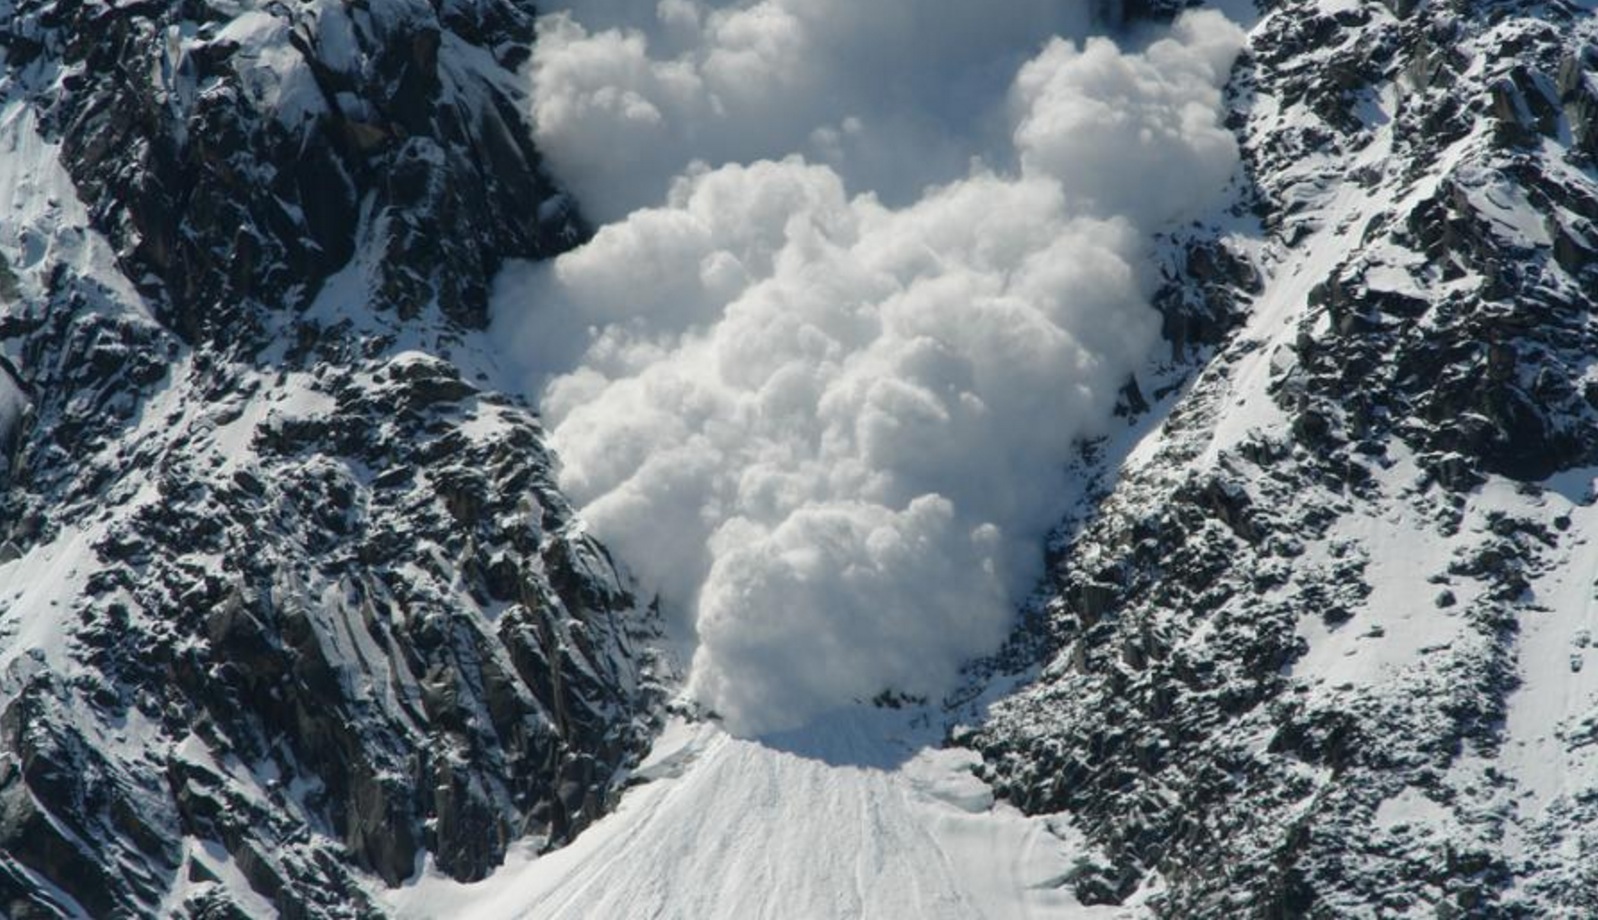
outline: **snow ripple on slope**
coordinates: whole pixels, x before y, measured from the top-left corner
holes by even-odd
[[[1082,907],[1061,883],[1078,843],[1046,819],[1027,818],[1005,804],[994,805],[990,790],[970,774],[972,752],[926,748],[932,733],[907,727],[905,713],[860,711],[831,718],[766,744],[737,739],[707,724],[673,723],[638,774],[650,782],[631,791],[618,810],[566,848],[532,861],[525,852],[485,882],[463,886],[433,872],[386,896],[397,920],[442,916],[473,920],[621,917],[756,920],[760,918],[863,917],[910,920],[1109,917],[1121,909]]]

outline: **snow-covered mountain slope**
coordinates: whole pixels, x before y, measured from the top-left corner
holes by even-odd
[[[365,882],[410,877],[424,854],[455,878],[485,876],[516,838],[564,842],[603,810],[617,771],[645,750],[656,692],[645,645],[653,623],[554,490],[540,427],[525,402],[498,394],[483,324],[487,285],[500,260],[552,251],[581,230],[541,174],[527,138],[515,71],[532,37],[531,10],[512,3],[121,4],[0,2],[0,681],[0,914],[7,916],[374,916]]]
[[[1590,916],[1594,911],[1591,729],[1598,704],[1585,663],[1591,628],[1593,476],[1598,457],[1591,375],[1598,175],[1594,170],[1594,18],[1586,5],[1314,3],[1274,3],[1251,33],[1250,53],[1234,78],[1235,116],[1260,202],[1261,228],[1218,229],[1218,241],[1261,279],[1234,292],[1242,322],[1129,436],[1102,444],[1102,485],[1061,537],[1048,593],[997,667],[1037,675],[972,734],[1000,791],[1028,811],[1072,813],[1097,851],[1071,880],[1080,898],[1167,916]]]
[[[1391,9],[1375,4],[1283,4],[1260,15],[1232,88],[1233,121],[1248,155],[1253,213],[1219,217],[1169,239],[1164,309],[1174,354],[1128,393],[1126,432],[1089,446],[1077,472],[1100,477],[1057,542],[1053,577],[1008,652],[972,675],[974,729],[956,728],[954,740],[984,752],[984,774],[1009,801],[1045,818],[1065,871],[1050,882],[1074,897],[1032,904],[1041,916],[1073,916],[1098,904],[1110,916],[1584,916],[1592,911],[1589,727],[1597,704],[1582,667],[1590,640],[1593,413],[1585,394],[1592,273],[1591,14],[1577,7]],[[479,891],[421,886],[404,903],[424,913],[434,897],[469,897],[483,916],[555,916],[562,907],[615,916],[665,904],[666,916],[737,915],[751,887],[788,906],[855,890],[856,863],[811,857],[797,867],[778,853],[859,853],[830,823],[802,819],[808,801],[854,828],[862,807],[808,787],[779,748],[727,741],[670,778],[634,790],[591,842],[504,874]],[[710,779],[728,799],[759,802],[768,775],[784,775],[779,842],[692,792]],[[802,766],[889,809],[913,771],[900,766],[867,783],[826,758]],[[880,903],[863,912],[824,907],[772,916],[917,915],[924,907]],[[913,887],[932,892],[959,879],[927,859]],[[659,828],[693,828],[687,850],[650,843]],[[1004,877],[1015,853],[995,841],[985,872]],[[732,889],[670,880],[734,878]],[[1024,915],[1000,897],[994,915]]]
[[[379,897],[397,918],[590,918],[594,917],[771,918],[816,917],[929,918],[1085,918],[1114,916],[1114,908],[1082,908],[1058,880],[1070,870],[1076,851],[1068,828],[1046,819],[1029,819],[1002,803],[995,805],[991,790],[972,775],[973,752],[937,748],[940,732],[922,716],[894,710],[863,710],[824,719],[801,730],[756,741],[736,739],[705,723],[673,722],[638,769],[618,809],[563,850],[535,859],[514,856],[499,873],[480,883],[463,885],[431,874]]]
[[[584,239],[585,226],[543,173],[523,118],[534,9],[520,0],[113,3],[102,0],[0,0],[0,914],[11,917],[1580,917],[1598,914],[1598,662],[1591,661],[1598,554],[1598,397],[1592,317],[1598,281],[1598,31],[1590,3],[1273,0],[1251,20],[1226,103],[1248,170],[1231,208],[1168,234],[1157,246],[1167,359],[1151,363],[1121,395],[1122,428],[1085,446],[1069,481],[1082,495],[1050,548],[1050,573],[1003,653],[973,666],[962,694],[905,710],[847,710],[785,735],[739,740],[704,722],[659,723],[666,680],[656,619],[558,493],[542,429],[483,331],[490,281],[504,259],[547,257]],[[1175,3],[1107,4],[1158,17]]]

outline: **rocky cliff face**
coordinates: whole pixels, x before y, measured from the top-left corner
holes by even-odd
[[[1592,469],[1598,465],[1598,390],[1591,365],[1598,272],[1595,23],[1585,4],[1309,2],[1269,3],[1233,83],[1234,126],[1244,142],[1250,182],[1234,215],[1172,243],[1165,300],[1177,353],[1125,435],[1091,447],[1081,465],[1100,485],[1059,539],[1049,588],[995,668],[1024,684],[962,738],[986,751],[988,777],[1029,812],[1070,811],[1098,847],[1070,879],[1081,899],[1168,917],[1585,916],[1595,912],[1592,735],[1598,699],[1585,667],[1592,627]]]
[[[484,333],[488,283],[504,258],[550,256],[585,237],[582,221],[539,171],[516,73],[532,38],[532,8],[519,0],[113,3],[96,0],[0,0],[0,915],[376,917],[371,885],[399,883],[429,863],[460,880],[485,876],[517,837],[558,846],[600,815],[653,732],[662,694],[655,621],[557,494],[537,417],[503,387]],[[1598,679],[1590,658],[1598,552],[1598,373],[1592,365],[1598,254],[1598,31],[1587,3],[1276,1],[1263,10],[1231,89],[1232,120],[1249,164],[1232,211],[1171,236],[1164,247],[1167,363],[1125,391],[1125,432],[1085,447],[1077,468],[1092,485],[1051,548],[1051,576],[1005,653],[974,670],[971,690],[990,702],[954,738],[984,752],[983,776],[1029,813],[1068,812],[1090,846],[1065,883],[1086,903],[1119,904],[1138,917],[1583,916],[1598,912]],[[1171,3],[1121,3],[1128,16],[1163,15]]]
[[[457,879],[478,878],[498,864],[509,841],[529,834],[554,846],[598,816],[621,770],[646,746],[659,693],[645,643],[656,627],[555,491],[538,421],[522,401],[499,394],[483,333],[488,283],[503,258],[547,256],[582,237],[582,223],[543,177],[528,141],[515,71],[531,42],[531,6],[513,2],[136,3],[0,1],[0,638],[0,912],[8,916],[372,916],[364,879],[401,882],[428,860]]]

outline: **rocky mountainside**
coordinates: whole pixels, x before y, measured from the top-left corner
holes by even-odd
[[[583,225],[544,178],[528,139],[517,71],[532,41],[532,7],[511,0],[359,3],[111,3],[94,0],[0,1],[0,621],[0,915],[11,916],[374,916],[364,878],[396,884],[428,862],[462,880],[486,875],[515,838],[564,842],[600,813],[620,771],[646,748],[659,696],[647,645],[655,624],[555,491],[538,421],[521,400],[500,394],[482,339],[489,283],[503,258],[546,256],[582,238]]]
[[[854,888],[783,887],[786,903],[966,913],[1015,851],[1053,875],[1013,896],[1028,909],[1106,917],[1580,917],[1598,914],[1598,539],[1598,304],[1598,27],[1590,2],[1268,0],[1252,17],[1227,104],[1245,161],[1230,207],[1161,241],[1166,357],[1124,390],[1119,433],[1085,445],[1072,470],[1084,493],[1050,547],[1050,572],[1002,654],[972,666],[967,691],[942,712],[890,695],[840,738],[732,741],[705,725],[674,727],[644,766],[671,682],[657,618],[558,493],[543,431],[486,334],[490,282],[505,259],[550,257],[584,241],[589,228],[544,173],[523,116],[535,11],[527,0],[0,1],[0,916],[15,917],[433,917],[471,881],[515,868],[481,890],[568,916],[658,903],[662,873],[776,872],[764,855],[695,843],[734,832],[804,868],[817,840]],[[884,754],[874,726],[904,715],[918,739],[949,717],[954,752]],[[543,877],[530,852],[563,846],[611,810],[632,780],[649,780],[631,816],[567,849]],[[679,893],[677,904],[731,915],[756,901],[729,876]],[[909,909],[857,877],[868,858],[914,890]],[[992,795],[963,772],[969,767],[1027,815],[984,826]],[[825,839],[851,808],[882,833]],[[1171,16],[1179,2],[1120,3],[1131,18]],[[952,851],[977,865],[941,872]]]
[[[1094,845],[1070,878],[1080,899],[1165,917],[1591,916],[1598,912],[1598,771],[1592,757],[1598,698],[1592,675],[1598,434],[1594,312],[1598,283],[1598,26],[1587,3],[1271,2],[1233,79],[1233,125],[1245,144],[1251,210],[1172,240],[1166,308],[1175,355],[1124,436],[1090,446],[1081,467],[1099,483],[1054,547],[1051,582],[1005,653],[988,667],[1026,682],[958,740],[981,747],[996,788],[1031,813],[1070,812]]]

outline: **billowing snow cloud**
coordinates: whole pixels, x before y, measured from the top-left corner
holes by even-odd
[[[625,0],[592,0],[574,13],[546,18],[534,69],[538,141],[586,209],[610,219],[590,244],[549,264],[510,269],[501,281],[497,313],[526,353],[563,466],[561,482],[596,532],[677,611],[696,642],[689,691],[746,734],[781,729],[886,688],[930,696],[947,690],[964,660],[992,649],[1009,628],[1013,600],[1039,574],[1041,537],[1062,512],[1060,469],[1073,441],[1102,427],[1122,383],[1146,360],[1158,332],[1145,268],[1148,233],[1212,204],[1236,167],[1236,147],[1219,123],[1220,91],[1242,35],[1216,13],[1187,14],[1163,36],[1130,53],[1103,39],[1044,38],[1085,21],[1073,4],[1012,0],[984,6],[926,1],[771,0],[718,10],[684,0],[662,0],[648,31],[578,25],[590,13],[599,22],[637,22]]]
[[[622,0],[581,0],[572,12],[544,17],[532,69],[538,140],[552,167],[594,219],[615,221],[638,206],[658,204],[675,178],[695,159],[714,165],[797,154],[832,166],[852,185],[898,203],[913,199],[927,183],[953,180],[966,174],[971,156],[1004,150],[1009,126],[993,100],[1002,98],[1019,65],[1056,34],[1083,34],[1088,26],[1087,3],[1055,0],[776,0],[724,5],[678,0],[644,3]]]

